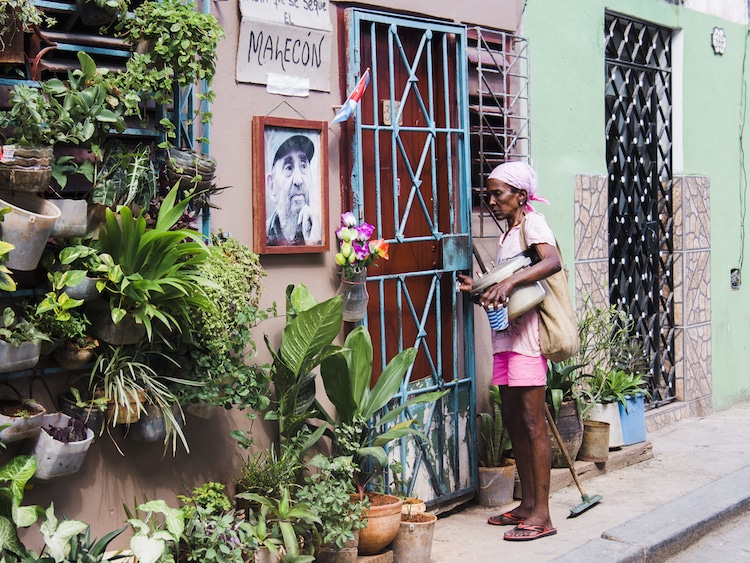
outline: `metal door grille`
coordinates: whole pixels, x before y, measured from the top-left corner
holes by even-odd
[[[675,363],[673,294],[674,288],[673,270],[671,132],[671,30],[607,12],[605,20],[606,92],[606,131],[609,202],[609,276],[610,302],[627,311],[634,324],[632,335],[642,346],[650,365],[652,405],[674,400]]]
[[[355,213],[376,226],[376,235],[389,241],[391,258],[368,273],[370,304],[366,321],[377,349],[373,363],[383,366],[396,352],[412,345],[420,351],[396,400],[438,389],[450,391],[443,400],[405,414],[415,418],[428,440],[410,437],[389,451],[392,458],[403,462],[406,493],[419,495],[433,507],[444,506],[472,495],[476,485],[476,436],[472,347],[462,346],[473,332],[472,316],[455,291],[456,272],[470,269],[467,100],[465,27],[431,21],[405,18],[353,9],[349,11],[350,55],[348,78],[350,89],[366,67],[373,73],[356,118],[356,140],[353,144],[352,187]],[[387,474],[386,484],[393,482]]]
[[[477,220],[475,237],[496,236],[498,224],[489,207],[486,195],[486,179],[492,169],[506,161],[517,161],[528,162],[530,150],[529,133],[529,105],[528,78],[529,74],[528,41],[513,34],[477,27],[467,29],[467,51],[469,71],[469,106],[470,120],[472,201]],[[488,230],[485,225],[485,220],[494,223]]]

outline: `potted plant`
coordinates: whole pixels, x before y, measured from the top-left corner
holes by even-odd
[[[41,11],[32,0],[5,0],[0,11],[0,60],[0,64],[21,64],[25,63],[24,54],[24,32],[33,26],[44,24],[50,26],[56,23],[55,19]]]
[[[57,305],[62,312],[58,315],[51,309],[40,310],[42,303],[27,307],[27,317],[42,331],[49,336],[51,342],[42,347],[42,353],[52,353],[55,359],[61,367],[71,371],[79,369],[93,359],[99,342],[87,334],[90,323],[81,309],[64,309],[72,300],[66,297],[64,293],[60,296],[60,301]],[[46,298],[53,301],[51,297]]]
[[[90,446],[94,439],[94,432],[88,428],[85,422],[62,413],[52,413],[42,415],[41,428],[30,446],[30,452],[37,461],[34,477],[39,480],[46,481],[59,477],[75,473],[79,470]]]
[[[478,499],[480,505],[489,506],[496,506],[512,502],[515,482],[515,461],[511,459],[507,455],[511,448],[510,438],[502,418],[502,401],[499,387],[491,384],[489,392],[492,413],[480,412],[480,430],[484,445],[479,468],[479,490]]]
[[[0,372],[10,372],[24,370],[35,366],[39,360],[42,342],[50,340],[49,336],[40,330],[34,323],[16,316],[16,312],[10,307],[5,307],[0,320]]]
[[[195,487],[189,496],[178,495],[184,515],[185,526],[178,545],[177,562],[198,561],[206,563],[242,563],[252,556],[256,546],[249,522],[240,514],[232,509],[232,505],[224,491],[224,485],[214,482],[209,482],[199,487]]]
[[[22,440],[36,435],[39,431],[42,421],[42,417],[46,412],[45,408],[31,399],[1,399],[0,405],[0,441],[4,444]]]
[[[153,1],[147,0],[133,11],[133,18],[121,18],[116,27],[118,34],[133,45],[141,45],[126,63],[126,70],[121,77],[124,87],[128,90],[139,93],[140,97],[136,102],[152,99],[158,104],[168,105],[173,102],[173,88],[184,88],[203,81],[209,88],[214,78],[217,58],[216,53],[218,42],[224,35],[221,26],[213,15],[201,12],[196,4],[179,0]],[[176,126],[168,117],[160,121],[166,132],[166,140],[162,147],[167,149],[176,135]],[[211,117],[209,112],[201,112],[199,103],[196,112],[204,123],[208,123]],[[213,101],[215,95],[210,90],[198,95],[199,100]],[[129,103],[129,112],[139,113],[138,104]]]
[[[316,468],[316,472],[305,475],[303,485],[293,493],[296,500],[307,503],[321,519],[312,530],[316,561],[341,563],[356,562],[358,552],[357,548],[359,531],[365,524],[363,511],[369,507],[369,500],[351,500],[350,495],[355,492],[353,480],[356,467],[351,457],[343,456],[331,458],[318,454],[309,461],[308,466]]]
[[[125,0],[77,0],[76,3],[80,19],[84,26],[93,27],[105,28],[113,24],[119,17],[127,12],[129,3]]]
[[[575,459],[581,446],[583,435],[583,426],[579,406],[581,381],[576,371],[582,366],[565,362],[556,362],[548,361],[546,396],[546,401],[554,418],[558,430],[570,459]],[[548,428],[552,450],[552,468],[565,468],[567,464],[561,450],[550,429]]]
[[[124,120],[118,108],[119,102],[110,94],[114,86],[107,82],[105,71],[98,71],[92,58],[85,53],[79,51],[78,56],[82,69],[69,72],[67,81],[52,79],[40,82],[38,88],[23,84],[16,84],[11,92],[7,111],[0,112],[0,129],[3,133],[5,144],[15,146],[13,151],[5,154],[0,164],[0,181],[14,189],[34,192],[46,190],[52,177],[53,147],[59,143],[79,144],[86,143],[96,148],[100,140],[112,130],[124,131]]]
[[[189,448],[181,426],[182,412],[167,384],[174,378],[159,375],[150,365],[145,350],[138,346],[108,346],[98,356],[90,374],[89,383],[89,391],[94,397],[108,400],[108,419],[112,425],[121,424],[129,425],[138,421],[149,405],[157,411],[165,430],[164,443],[166,447],[171,440],[174,454],[178,439],[189,453]]]
[[[102,433],[104,425],[104,415],[108,409],[108,400],[105,398],[95,398],[87,391],[82,395],[81,391],[75,387],[71,387],[69,390],[61,394],[58,399],[61,412],[71,417],[83,421],[94,432],[95,438]]]
[[[234,238],[221,234],[212,236],[206,259],[199,266],[199,273],[213,283],[205,288],[206,298],[216,306],[211,308],[194,307],[189,315],[193,318],[190,334],[186,372],[190,373],[189,379],[201,385],[182,386],[176,392],[186,410],[199,415],[208,407],[220,405],[264,411],[269,405],[268,378],[264,370],[246,364],[246,359],[255,353],[255,344],[252,338],[252,330],[258,322],[275,313],[273,309],[264,311],[259,308],[261,278],[265,275],[258,256]]]
[[[312,554],[311,529],[317,524],[321,524],[320,519],[307,503],[294,501],[287,487],[280,487],[280,497],[268,497],[251,493],[239,493],[238,497],[258,504],[260,508],[251,518],[251,522],[256,520],[256,513],[263,520],[263,530],[271,529],[271,536],[278,540],[269,545],[276,547],[276,554],[283,554],[285,560],[294,561],[300,563],[310,563],[316,560]]]
[[[170,507],[164,500],[158,499],[138,504],[132,512],[127,505],[123,506],[127,516],[127,521],[133,531],[129,545],[134,556],[139,563],[156,563],[160,561],[173,560],[173,555],[176,551],[185,527],[185,517],[182,509]]]
[[[213,284],[197,270],[207,256],[208,251],[200,233],[189,229],[173,229],[189,202],[189,196],[176,203],[177,187],[173,187],[168,193],[160,207],[154,229],[147,229],[145,218],[141,214],[136,218],[127,207],[120,208],[119,215],[107,208],[105,224],[99,232],[100,268],[103,279],[97,283],[105,303],[94,301],[88,304],[95,336],[111,344],[138,342],[139,336],[124,342],[116,327],[127,315],[132,326],[140,325],[151,342],[154,335],[153,321],[167,331],[185,332],[192,323],[189,313],[199,307],[212,308],[213,304],[206,298],[204,287]]]

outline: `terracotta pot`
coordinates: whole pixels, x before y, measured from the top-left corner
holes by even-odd
[[[371,555],[376,554],[385,549],[393,540],[398,532],[401,520],[401,508],[403,504],[402,500],[396,496],[379,493],[367,493],[371,505],[369,509],[363,511],[363,516],[366,521],[366,527],[360,530],[358,551],[360,555]],[[355,499],[359,497],[354,495]]]

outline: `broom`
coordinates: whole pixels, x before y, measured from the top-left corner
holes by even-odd
[[[578,505],[571,509],[568,518],[574,518],[598,504],[603,499],[602,495],[594,495],[590,497],[585,491],[580,482],[573,463],[563,444],[559,433],[553,418],[546,403],[545,404],[545,412],[547,420],[565,459],[574,481],[582,497],[582,502]]]

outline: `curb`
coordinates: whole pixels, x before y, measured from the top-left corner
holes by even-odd
[[[599,563],[604,560],[613,563],[629,563],[662,560],[678,553],[718,526],[725,520],[750,507],[750,490],[746,489],[750,478],[750,469],[749,465],[616,527],[602,533],[601,537],[591,541],[553,560],[557,563]]]

